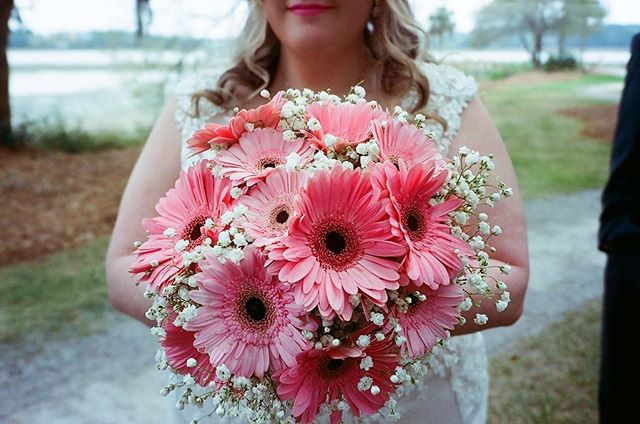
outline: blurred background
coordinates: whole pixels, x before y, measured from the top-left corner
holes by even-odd
[[[247,10],[245,1],[179,0],[132,0],[90,1],[0,0],[0,14],[0,324],[0,423],[155,423],[165,421],[172,402],[158,395],[164,378],[154,367],[155,342],[145,327],[110,310],[102,262],[126,179],[167,94],[187,74],[228,67],[233,44]],[[491,356],[491,423],[589,423],[597,421],[596,385],[599,356],[603,255],[595,250],[600,191],[606,181],[612,137],[632,34],[640,32],[640,6],[629,0],[412,0],[416,17],[429,33],[433,59],[457,66],[477,78],[481,95],[499,128],[512,157],[525,199],[528,219],[532,270],[525,314],[515,327],[487,331],[487,347]]]

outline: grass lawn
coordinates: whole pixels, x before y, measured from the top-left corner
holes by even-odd
[[[558,114],[557,110],[594,105],[598,102],[580,97],[580,90],[588,85],[619,81],[616,77],[587,75],[571,81],[542,84],[531,86],[514,85],[494,86],[489,90],[482,92],[482,97],[498,127],[512,158],[523,194],[527,198],[570,192],[583,189],[602,187],[607,179],[610,148],[608,143],[578,135],[583,123],[576,119]]]
[[[98,240],[36,260],[0,269],[0,283],[3,293],[0,297],[0,343],[15,341],[28,338],[42,339],[62,331],[77,334],[86,334],[102,327],[100,318],[109,307],[108,303],[104,269],[104,258],[108,241],[105,237]]]
[[[600,332],[601,306],[600,301],[593,301],[586,304],[583,309],[569,313],[563,320],[550,326],[544,333],[529,339],[525,339],[509,352],[495,356],[490,360],[491,389],[489,422],[493,424],[528,423],[535,424],[576,424],[597,423],[597,386],[600,355]]]

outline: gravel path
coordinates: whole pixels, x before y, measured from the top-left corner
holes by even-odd
[[[530,258],[530,278],[525,303],[524,314],[514,326],[488,330],[484,332],[489,354],[506,348],[517,339],[535,334],[545,328],[549,324],[557,320],[567,311],[577,308],[585,302],[601,296],[603,292],[603,272],[606,256],[596,249],[597,239],[598,218],[600,211],[600,191],[585,191],[566,196],[557,197],[551,200],[535,200],[526,204]]]
[[[28,343],[21,350],[0,348],[0,423],[61,424],[161,423],[167,421],[172,406],[170,402],[158,394],[163,384],[163,374],[155,370],[153,356],[156,346],[155,340],[142,325],[114,313],[108,316],[110,331],[92,336],[52,341],[43,352],[31,352]],[[602,274],[605,256],[596,250],[597,219],[600,207],[598,191],[586,191],[549,200],[535,200],[526,205],[529,229],[529,241],[531,260],[531,277],[523,318],[513,327],[488,330],[485,334],[490,354],[506,348],[519,338],[535,334],[570,310],[602,294]]]
[[[585,97],[607,102],[618,102],[620,99],[622,91],[624,86],[623,82],[614,82],[610,83],[591,85],[581,90],[581,94]]]

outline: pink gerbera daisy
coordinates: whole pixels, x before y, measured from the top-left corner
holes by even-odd
[[[239,143],[233,145],[227,150],[220,152],[215,161],[224,167],[224,175],[235,181],[244,182],[250,186],[262,180],[278,166],[286,163],[286,157],[292,153],[298,154],[302,159],[303,164],[309,159],[312,153],[311,147],[301,139],[290,141],[284,140],[282,133],[272,129],[258,129],[246,133],[240,138]]]
[[[174,277],[182,270],[182,252],[176,252],[176,243],[182,239],[186,245],[184,250],[189,251],[203,243],[206,237],[211,237],[215,243],[217,235],[217,231],[207,231],[204,225],[207,218],[216,221],[234,201],[230,194],[231,186],[230,181],[213,176],[208,166],[209,161],[202,161],[182,172],[174,187],[166,193],[165,197],[161,198],[156,206],[159,216],[143,220],[143,224],[149,235],[147,240],[136,250],[137,257],[129,272],[140,275],[138,281],[151,285],[152,289],[159,290],[173,281]]]
[[[215,145],[224,146],[237,142],[239,135],[236,134],[230,126],[213,123],[207,123],[204,127],[196,131],[191,138],[187,140],[187,144],[191,151],[193,156],[209,150]]]
[[[318,149],[326,147],[323,140],[325,135],[330,134],[337,138],[337,142],[335,146],[336,151],[340,151],[347,146],[354,146],[367,140],[371,135],[371,121],[375,119],[384,119],[389,116],[387,113],[378,108],[373,108],[369,103],[359,103],[355,104],[347,103],[336,104],[329,102],[316,102],[308,106],[307,111],[309,118],[315,118],[319,121],[321,129],[310,133],[310,139]]]
[[[173,314],[164,323],[162,327],[167,334],[161,342],[161,345],[164,350],[167,360],[172,368],[182,375],[190,374],[202,387],[206,387],[209,383],[215,379],[215,369],[211,364],[207,354],[196,349],[194,345],[195,337],[195,333],[176,326],[172,323],[175,318],[175,314]],[[191,358],[196,359],[196,367],[187,367],[187,361]]]
[[[194,346],[209,354],[211,364],[215,367],[224,363],[233,374],[249,377],[254,376],[262,378],[267,370],[276,371],[285,366],[294,366],[296,355],[308,347],[308,343],[301,333],[303,322],[299,317],[301,310],[295,303],[287,285],[283,285],[276,277],[268,273],[264,266],[265,258],[255,249],[248,247],[244,249],[245,257],[238,266],[229,260],[223,264],[215,257],[209,256],[201,266],[202,272],[195,275],[199,290],[191,291],[191,299],[204,306],[198,309],[196,318],[187,324],[187,329],[196,332]]]
[[[347,321],[351,316],[353,310],[348,296],[361,292],[377,305],[384,305],[387,299],[386,289],[398,289],[399,263],[395,260],[405,254],[405,248],[392,234],[384,202],[372,188],[369,176],[356,170],[347,170],[339,165],[331,171],[320,171],[312,178],[296,203],[296,214],[289,226],[289,233],[280,239],[281,246],[273,249],[269,255],[272,269],[279,272],[280,279],[295,284],[296,301],[309,310],[317,306],[324,317],[331,317],[336,312]]]
[[[390,336],[382,341],[374,341],[365,349],[342,347],[318,349],[313,349],[303,352],[296,357],[296,365],[279,373],[274,376],[278,383],[277,392],[283,400],[293,400],[293,415],[304,423],[311,423],[318,413],[320,406],[343,397],[350,407],[352,415],[359,416],[364,413],[370,415],[382,408],[395,388],[389,379],[394,373],[399,360],[398,350]],[[372,379],[371,384],[380,388],[379,393],[374,394],[369,390],[359,390],[358,385],[363,376]],[[359,364],[367,356],[373,360],[373,366],[366,371]],[[332,414],[332,422],[338,422],[340,415],[336,416]]]
[[[404,336],[407,340],[402,349],[412,358],[417,358],[430,351],[439,339],[444,339],[448,336],[446,330],[452,330],[458,322],[459,313],[456,308],[464,300],[464,293],[461,287],[456,284],[452,284],[444,286],[439,286],[436,291],[424,286],[419,287],[409,286],[405,289],[405,297],[409,296],[412,300],[405,313],[395,308],[391,314],[398,319]],[[425,300],[418,299],[422,295],[426,296]]]
[[[306,181],[307,175],[301,172],[288,173],[283,169],[275,169],[265,180],[258,183],[244,196],[240,200],[248,209],[241,224],[251,236],[255,239],[254,244],[259,247],[268,247],[286,232],[294,211],[294,201]]]
[[[234,128],[234,132],[240,135],[246,131],[246,124],[250,124],[255,128],[276,128],[280,120],[280,114],[282,107],[286,100],[283,96],[284,92],[280,91],[267,103],[256,108],[247,110],[245,109],[240,110],[230,122],[230,127]]]
[[[437,193],[446,182],[447,173],[435,174],[436,166],[434,161],[423,164],[417,164],[408,169],[404,162],[400,161],[397,168],[389,162],[375,165],[372,179],[373,184],[381,193],[383,197],[387,197],[391,200],[387,207],[394,235],[403,236],[409,248],[404,266],[410,279],[419,286],[424,283],[435,289],[440,285],[449,284],[451,278],[462,269],[462,263],[455,252],[458,248],[462,254],[470,253],[470,248],[466,243],[452,235],[448,223],[448,214],[460,207],[463,201],[457,198],[448,200],[443,203],[432,206],[429,202],[433,195]]]
[[[430,160],[435,160],[441,169],[445,168],[444,160],[435,147],[434,142],[425,135],[423,131],[410,124],[405,124],[393,119],[389,119],[384,121],[378,120],[373,121],[371,125],[373,138],[378,144],[380,148],[379,156],[383,160],[387,160],[395,164],[400,160],[404,160],[407,166],[410,167],[418,163],[425,163]]]
[[[278,92],[268,103],[249,110],[240,110],[230,121],[228,125],[223,125],[212,123],[205,124],[205,127],[195,132],[194,134],[187,142],[194,155],[208,150],[215,145],[226,146],[237,142],[250,125],[254,128],[276,128],[279,122],[280,116],[280,111],[285,101],[282,92]]]

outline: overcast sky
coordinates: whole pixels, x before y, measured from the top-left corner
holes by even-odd
[[[117,29],[133,31],[135,0],[15,0],[16,4],[20,10],[25,25],[33,31],[40,33],[49,33],[63,31],[83,31]],[[154,19],[150,32],[168,34],[177,34],[181,32],[186,35],[199,36],[222,37],[233,35],[241,23],[245,6],[245,0],[151,0],[154,12]],[[416,16],[421,22],[425,22],[431,11],[439,6],[445,6],[454,11],[454,17],[458,31],[466,32],[472,29],[474,22],[474,16],[478,9],[491,0],[411,0]],[[606,23],[640,24],[640,2],[636,0],[601,0],[609,12]]]

